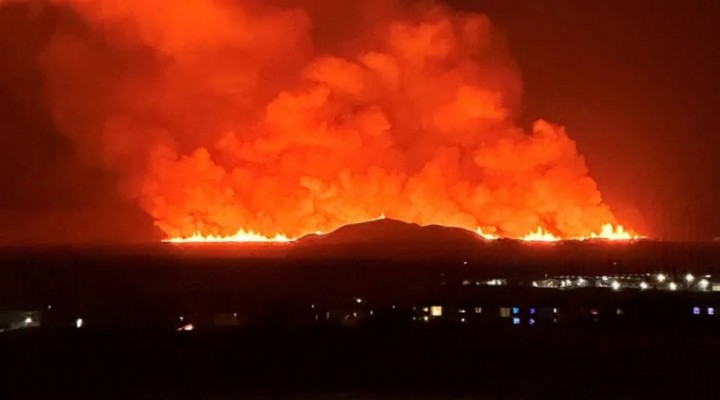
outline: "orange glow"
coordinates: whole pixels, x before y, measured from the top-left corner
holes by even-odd
[[[545,230],[541,227],[538,227],[537,231],[529,234],[521,238],[522,241],[535,242],[556,242],[562,240],[562,239]]]
[[[565,240],[576,241],[593,240],[626,241],[641,239],[642,237],[633,233],[627,232],[622,225],[614,226],[611,224],[606,224],[601,227],[600,233],[592,233],[588,236],[584,237],[574,237],[562,238],[555,235],[539,226],[536,231],[520,237],[505,237],[485,232],[482,228],[477,228],[475,232],[482,238],[486,240],[513,239],[528,242],[557,242]],[[188,237],[171,238],[164,241],[177,244],[190,243],[288,243],[293,242],[297,239],[281,234],[272,237],[266,236],[250,231],[241,230],[234,235],[224,236],[209,235],[205,236],[198,232]],[[382,214],[376,221],[387,218]],[[322,232],[314,232],[315,234],[322,235]]]
[[[507,238],[531,242],[595,239],[630,240],[637,237],[622,227],[603,197],[571,135],[563,127],[541,119],[526,130],[518,121],[523,84],[508,48],[486,15],[459,11],[441,2],[302,0],[158,1],[50,0],[67,5],[93,29],[55,33],[42,53],[43,89],[56,125],[83,158],[117,174],[120,193],[144,210],[170,243],[287,242],[318,231],[326,233],[347,225],[386,217],[423,226],[438,225],[467,228],[488,240]]]
[[[199,232],[197,232],[191,236],[187,237],[171,238],[166,240],[166,242],[179,244],[186,243],[266,243],[271,242],[284,243],[293,241],[296,239],[291,239],[284,235],[277,235],[273,237],[264,236],[251,231],[240,230],[233,235],[227,236],[205,235]]]

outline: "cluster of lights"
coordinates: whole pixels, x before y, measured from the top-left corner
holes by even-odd
[[[680,281],[672,281],[665,273],[658,273],[649,280],[650,276],[646,274],[646,278],[640,278],[640,276],[624,276],[620,278],[613,278],[606,276],[598,277],[596,282],[593,285],[592,280],[581,277],[569,277],[550,278],[544,281],[533,281],[531,286],[536,287],[567,289],[588,287],[592,286],[609,288],[615,291],[620,291],[621,289],[632,288],[639,289],[644,291],[653,287],[663,290],[676,291],[681,289],[706,291],[711,287],[710,275],[706,275],[700,279],[696,278],[693,274],[687,273]]]

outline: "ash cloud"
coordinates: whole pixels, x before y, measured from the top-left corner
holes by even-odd
[[[401,7],[400,2],[339,2],[327,0],[229,1],[149,1],[53,0],[47,7],[71,9],[78,20],[60,21],[41,52],[42,90],[53,119],[83,163],[107,168],[119,177],[118,192],[144,209],[168,238],[196,233],[230,235],[243,228],[267,235],[296,236],[384,216],[409,222],[458,226],[513,237],[525,235],[540,226],[562,237],[586,236],[615,221],[575,145],[563,128],[541,120],[527,133],[513,120],[523,92],[520,77],[502,38],[496,34],[490,20],[483,15],[459,12],[434,2]]]

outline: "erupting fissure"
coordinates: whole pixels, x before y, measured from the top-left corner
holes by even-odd
[[[539,119],[529,131],[516,123],[523,84],[505,43],[485,15],[456,11],[441,3],[423,2],[416,6],[397,0],[170,1],[46,0],[75,13],[77,18],[58,19],[56,32],[42,55],[44,90],[57,126],[66,134],[83,160],[112,170],[120,179],[120,192],[145,210],[169,242],[288,241],[313,232],[330,232],[345,225],[372,220],[380,215],[419,225],[443,225],[471,229],[483,237],[544,241],[596,238],[631,240],[636,235],[622,228],[603,198],[574,142],[561,126]]]
[[[624,241],[637,240],[642,238],[641,236],[626,232],[623,226],[619,226],[615,227],[611,224],[607,224],[602,227],[600,233],[592,233],[587,237],[562,238],[554,235],[540,227],[533,233],[517,238],[506,238],[529,242],[557,242],[567,240],[577,241],[592,240]],[[221,237],[211,235],[209,236],[204,236],[199,232],[187,238],[172,238],[164,241],[171,243],[286,243],[293,242],[298,239],[288,237],[284,235],[278,235],[274,237],[266,237],[253,232],[247,232],[242,230],[233,235]],[[478,236],[486,240],[498,240],[502,238],[500,236],[485,233],[481,228],[477,228],[476,232]],[[385,219],[384,214],[375,220]],[[315,234],[322,234],[320,231]]]

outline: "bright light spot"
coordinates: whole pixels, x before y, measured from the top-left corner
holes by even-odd
[[[75,324],[76,328],[82,328],[84,324],[84,322],[82,318],[78,318],[77,320],[76,318]]]
[[[658,282],[663,283],[667,278],[667,276],[661,273],[657,275],[656,278]]]
[[[463,265],[467,265],[468,263],[469,262],[465,261],[464,260]]]
[[[707,311],[708,315],[714,315],[714,308],[712,307],[708,307]]]
[[[180,316],[179,319],[182,323],[184,320],[184,316]]]
[[[194,325],[192,324],[188,324],[183,326],[179,328],[178,327],[178,331],[193,331],[194,329]]]
[[[553,313],[556,314],[558,313],[558,308],[553,308]]]
[[[520,310],[520,308],[518,307],[513,307],[512,310],[512,314],[515,315],[519,314]]]
[[[424,316],[423,319],[423,321],[427,322],[428,320],[429,322],[429,318],[428,316]]]
[[[458,312],[462,314],[465,314],[466,312],[466,310],[464,309],[459,309]]]
[[[464,323],[466,322],[466,319],[465,318],[461,318],[461,322]]]
[[[47,308],[49,310],[53,309],[52,308],[52,305],[48,305]]]
[[[236,318],[238,317],[238,313],[233,313],[233,317]]]
[[[433,317],[438,317],[442,316],[442,307],[440,306],[432,306],[430,312]]]
[[[315,304],[311,304],[311,309],[315,309]]]
[[[700,315],[701,311],[700,307],[693,307],[693,311],[692,309],[693,315]]]
[[[616,291],[620,290],[621,289],[621,285],[620,282],[616,281],[613,281],[611,285],[612,289]]]
[[[356,297],[356,303],[361,304],[363,301],[363,299],[358,297],[357,299]]]
[[[695,279],[695,277],[690,273],[689,273],[685,275],[685,280],[689,283],[693,282]]]
[[[358,314],[357,312],[353,312],[353,317],[356,318],[357,318]]]
[[[531,326],[535,324],[535,320],[531,318],[529,321],[529,325],[531,325]]]
[[[478,314],[482,313],[482,308],[480,307],[475,307],[475,313]]]
[[[640,285],[641,290],[647,290],[649,287],[649,285],[645,282],[641,282]]]
[[[530,315],[532,315],[536,314],[536,309],[534,308],[530,308],[529,313],[530,311]]]
[[[606,276],[602,276],[601,279],[604,283],[605,282],[609,280],[610,279]]]
[[[703,279],[699,281],[698,284],[699,287],[704,290],[708,288],[709,284],[709,282],[707,279]]]
[[[519,325],[521,322],[520,318],[516,317],[512,319],[513,326],[514,325]]]
[[[669,288],[672,292],[673,291],[677,290],[678,286],[676,283],[672,282],[669,283]]]
[[[24,321],[25,324],[28,325],[32,324],[33,321],[31,317],[26,317]]]

